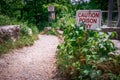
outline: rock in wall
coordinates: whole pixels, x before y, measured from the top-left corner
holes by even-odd
[[[116,32],[116,34],[114,38],[115,39],[120,40],[120,28],[118,27],[105,27],[107,28],[102,28],[102,31],[107,33],[108,32]]]
[[[14,42],[19,38],[20,30],[20,26],[18,25],[9,25],[7,26],[0,26],[0,43],[1,43],[9,39],[13,40]]]

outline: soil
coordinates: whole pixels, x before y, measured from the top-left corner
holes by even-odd
[[[0,58],[0,80],[60,80],[60,78],[55,76],[57,75],[56,69],[57,71],[56,64],[56,53],[55,55],[57,48],[58,44],[60,43],[58,38],[56,36],[46,35],[39,35],[39,40],[36,41],[34,45],[29,47],[25,47],[21,49],[18,49],[14,50],[11,52],[7,54],[3,54]]]

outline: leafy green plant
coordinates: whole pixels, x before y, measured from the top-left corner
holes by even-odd
[[[28,26],[32,31],[33,34],[38,34],[39,32],[38,28],[36,28],[38,27],[32,24],[28,24]]]
[[[3,53],[5,53],[11,50],[12,49],[14,49],[14,45],[12,40],[8,40],[6,41],[3,42],[5,43],[1,43],[0,46],[0,54]]]
[[[17,48],[21,48],[21,47],[33,45],[34,41],[34,39],[30,36],[21,36],[19,40],[15,42],[14,46]]]
[[[48,34],[53,35],[57,35],[57,33],[55,29],[56,28],[51,28],[51,30],[47,31],[46,35],[47,34],[50,35]]]
[[[81,26],[77,27],[73,24],[71,23],[73,23],[72,19],[69,19],[66,23],[66,27],[65,27],[63,35],[64,39],[64,42],[60,45],[58,46],[57,61],[58,67],[60,71],[61,74],[65,75],[70,77],[70,79],[75,79],[85,80],[90,79],[94,80],[98,79],[99,76],[102,75],[102,71],[101,70],[97,70],[97,64],[103,62],[103,61],[107,61],[109,58],[109,52],[111,52],[115,50],[114,44],[109,40],[109,36],[111,36],[106,34],[107,33],[96,32],[98,31],[89,30],[85,29],[83,23]]]
[[[2,15],[0,15],[0,26],[3,25],[7,25],[11,24],[11,20],[8,16]]]

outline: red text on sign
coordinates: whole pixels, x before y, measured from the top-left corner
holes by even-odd
[[[101,15],[98,13],[89,13],[91,12],[87,13],[83,12],[84,13],[78,13],[78,17],[94,17],[92,18],[96,17],[99,17]]]
[[[81,18],[80,16],[79,21],[80,23],[81,21],[85,23],[97,23],[97,19],[91,18]]]

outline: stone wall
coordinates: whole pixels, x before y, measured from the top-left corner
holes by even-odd
[[[114,32],[115,31],[117,33],[115,37],[113,38],[119,40],[120,40],[120,27],[108,27],[104,28],[101,28],[103,32],[107,32],[105,33],[110,32]]]
[[[6,26],[0,26],[0,43],[1,43],[9,39],[10,39],[14,41],[15,41],[19,38],[20,30],[20,26],[18,25],[10,25]]]

